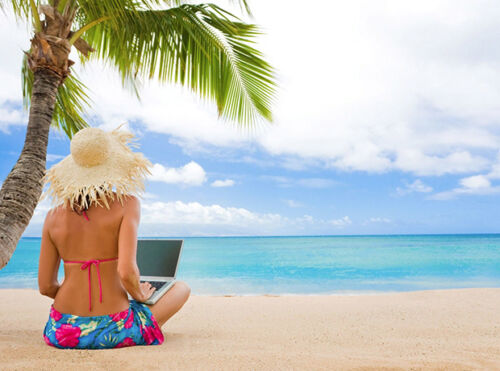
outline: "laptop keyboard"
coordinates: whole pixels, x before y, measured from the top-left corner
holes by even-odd
[[[168,282],[162,281],[141,281],[141,283],[145,282],[149,282],[152,286],[156,288],[157,290],[166,284]]]

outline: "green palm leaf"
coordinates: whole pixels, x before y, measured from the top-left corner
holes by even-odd
[[[31,18],[30,2],[27,0],[0,0],[0,8],[5,12],[7,8],[11,9],[17,17],[25,19]],[[38,4],[38,1],[34,2]]]
[[[163,82],[172,82],[187,86],[204,98],[216,101],[219,116],[247,125],[262,118],[272,121],[271,107],[275,85],[273,68],[262,58],[261,53],[252,47],[253,38],[260,33],[255,25],[240,22],[237,17],[213,4],[185,5],[165,10],[144,10],[130,9],[123,6],[126,0],[109,0],[100,2],[88,1],[81,1],[77,17],[79,21],[86,24],[104,17],[110,17],[84,33],[84,38],[97,51],[91,54],[90,59],[101,59],[110,63],[120,72],[123,81],[136,77],[152,79],[156,78]]]
[[[274,70],[263,58],[262,54],[253,47],[255,37],[260,34],[256,25],[244,23],[236,16],[213,4],[189,4],[184,0],[49,0],[50,4],[60,6],[70,5],[79,7],[73,24],[80,29],[73,41],[79,37],[89,43],[96,51],[87,56],[80,53],[82,65],[91,60],[99,59],[117,69],[121,76],[123,85],[135,92],[139,99],[139,83],[144,79],[156,79],[186,86],[203,98],[216,103],[219,117],[248,126],[263,119],[272,121],[271,106],[273,102],[276,86]],[[70,137],[87,125],[82,115],[90,101],[83,83],[73,73],[58,90],[56,105],[52,125],[61,129]],[[41,4],[40,0],[0,0],[0,8],[5,9],[8,3],[18,18],[33,18],[32,9]],[[25,108],[29,105],[33,77],[24,60],[23,65],[23,94]],[[251,16],[247,0],[228,0],[238,4]],[[157,10],[163,5],[171,8]]]

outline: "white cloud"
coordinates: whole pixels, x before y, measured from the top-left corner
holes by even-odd
[[[387,223],[385,224],[391,223],[391,220],[389,218],[381,217],[371,217],[368,221],[368,222],[373,223]]]
[[[484,157],[473,155],[467,151],[456,151],[448,154],[440,155],[427,155],[416,150],[408,150],[404,149],[399,152],[397,160],[395,162],[395,167],[407,171],[411,172],[417,175],[438,175],[467,173],[487,168],[488,162]]]
[[[6,107],[1,107],[1,100],[0,102],[0,131],[4,133],[8,134],[10,126],[15,126],[13,125],[21,126],[26,125],[27,121],[26,114],[19,109],[17,109]]]
[[[301,232],[316,221],[309,215],[297,218],[290,218],[274,213],[257,213],[244,208],[236,207],[227,207],[216,204],[204,205],[198,202],[188,202],[178,201],[164,202],[163,201],[142,203],[142,215],[140,231],[141,235],[210,235],[258,235],[287,234]]]
[[[495,163],[493,163],[489,172],[486,176],[490,179],[500,179],[500,150],[497,155],[497,159],[496,159]]]
[[[499,143],[498,131],[494,129],[500,107],[499,93],[497,88],[500,78],[498,53],[481,50],[477,45],[485,45],[481,40],[495,34],[498,27],[495,20],[498,14],[488,12],[493,3],[461,2],[460,10],[452,1],[441,1],[438,6],[422,11],[418,3],[391,1],[385,2],[353,1],[349,2],[331,2],[329,10],[314,18],[317,32],[325,35],[337,48],[324,49],[322,37],[311,40],[297,28],[293,29],[293,15],[271,29],[272,48],[286,77],[286,95],[282,97],[278,116],[281,120],[261,142],[273,154],[291,154],[322,159],[330,166],[347,170],[362,170],[375,172],[401,170],[419,175],[439,175],[449,173],[466,173],[486,168],[490,160],[477,150],[497,148]],[[294,49],[288,46],[301,38],[320,55],[314,69],[306,74],[292,74],[304,62],[299,59],[286,63]],[[313,77],[322,74],[325,69],[330,73],[320,78]],[[302,95],[305,90],[319,94]],[[463,53],[470,48],[477,54]],[[263,10],[271,23],[272,16]],[[292,11],[305,12],[298,7]],[[351,26],[356,19],[356,27]]]
[[[38,203],[34,211],[32,221],[37,222],[43,222],[46,214],[52,207],[50,198],[45,198],[45,199]]]
[[[260,214],[254,213],[244,208],[228,207],[224,207],[216,204],[212,205],[203,205],[198,202],[190,202],[186,203],[181,201],[165,202],[156,202],[143,204],[144,214],[142,220],[145,223],[156,223],[159,221],[170,224],[193,224],[216,225],[236,225],[241,226],[248,225],[248,223],[259,224],[273,223],[282,221],[282,217],[277,214]]]
[[[305,215],[301,216],[303,217],[296,218],[296,222],[299,223],[312,224],[317,222],[317,219],[316,219],[310,215],[305,214]]]
[[[437,193],[429,197],[430,199],[441,200],[447,200],[452,199],[460,195],[466,194],[471,195],[487,195],[496,194],[500,193],[500,186],[493,186],[487,176],[483,175],[477,175],[469,177],[463,178],[458,182],[461,186],[450,190]]]
[[[347,216],[344,216],[344,217],[337,219],[333,219],[328,222],[336,227],[344,227],[348,225],[352,224],[352,223],[351,219]]]
[[[432,191],[433,189],[432,187],[425,184],[419,179],[417,179],[412,183],[406,183],[404,188],[398,187],[396,188],[396,192],[400,195],[404,195],[409,194],[414,192],[421,193],[427,193]]]
[[[139,231],[139,236],[213,236],[236,235],[295,235],[316,233],[317,234],[328,234],[348,226],[353,223],[348,216],[338,219],[326,220],[306,214],[296,217],[289,217],[270,212],[263,213],[250,210],[242,207],[224,206],[217,204],[205,205],[199,202],[170,201],[166,202],[157,200],[157,195],[146,193],[141,204],[141,221]],[[47,211],[51,208],[50,199],[45,199],[37,207],[28,227],[25,232],[24,236],[40,236],[42,227]]]
[[[66,156],[55,154],[50,154],[48,153],[46,158],[47,162],[51,162],[62,159]]]
[[[429,199],[440,200],[448,200],[453,199],[460,195],[491,195],[500,193],[500,186],[493,186],[495,187],[473,188],[456,188],[449,191],[440,192],[433,195],[429,197]]]
[[[429,197],[429,199],[442,200],[446,200],[453,199],[461,195],[491,195],[500,193],[500,185],[496,185],[492,184],[492,180],[494,181],[500,178],[500,152],[498,152],[496,161],[491,165],[489,171],[484,174],[479,174],[459,179],[459,186],[450,190],[439,192]]]
[[[22,101],[21,78],[21,66],[23,55],[23,50],[29,50],[30,37],[22,23],[16,23],[11,13],[4,14],[2,11],[2,22],[0,22],[0,44],[3,50],[10,51],[2,53],[0,76],[0,105],[6,102],[16,103],[20,105]]]
[[[197,163],[192,161],[182,167],[178,168],[167,168],[158,163],[154,164],[151,170],[152,175],[148,176],[148,179],[152,181],[158,181],[173,184],[183,184],[193,186],[202,185],[206,180],[206,171]]]
[[[212,187],[230,187],[234,185],[235,184],[234,180],[228,179],[224,179],[226,180],[216,180],[213,182],[211,184]]]
[[[207,144],[219,147],[245,148],[256,144],[270,154],[298,160],[286,161],[282,165],[304,169],[303,163],[351,171],[383,172],[395,170],[421,175],[468,174],[489,169],[494,160],[488,153],[500,147],[500,134],[498,128],[500,105],[500,52],[484,45],[498,45],[500,9],[494,1],[468,1],[404,2],[397,0],[378,2],[363,0],[325,2],[319,14],[314,7],[302,7],[299,2],[290,2],[287,17],[281,17],[282,7],[279,2],[255,0],[252,4],[258,23],[267,32],[259,40],[258,46],[277,69],[281,88],[274,111],[276,124],[248,132],[235,125],[218,121],[214,104],[204,104],[186,89],[153,83],[144,85],[141,103],[121,87],[118,76],[99,65],[90,65],[83,70],[78,65],[74,68],[91,89],[94,103],[90,112],[97,121],[111,125],[133,120],[143,124],[147,130],[170,134],[181,143],[190,143],[194,148]],[[29,35],[11,20],[0,24],[0,46],[13,52],[4,53],[0,75],[0,105],[7,100],[21,101],[19,73],[23,49],[29,47]],[[316,53],[313,62],[307,53],[297,54],[295,45],[306,45]],[[303,29],[314,29],[317,37],[313,38]],[[298,28],[296,22],[300,17],[305,23]],[[336,48],[325,48],[326,41]]]
[[[483,175],[475,175],[477,176],[472,176],[465,178],[460,179],[460,183],[464,188],[473,189],[489,188],[491,186],[491,182]]]
[[[297,201],[293,200],[289,199],[291,200],[284,200],[287,205],[292,208],[302,207],[303,206],[302,203],[301,203]]]
[[[263,235],[296,234],[316,232],[316,233],[327,234],[332,232],[332,226],[337,229],[349,226],[352,222],[348,216],[334,220],[328,220],[318,219],[306,214],[299,217],[291,218],[275,213],[258,213],[245,208],[224,206],[216,204],[204,205],[198,202],[190,202],[176,201],[164,202],[158,201],[156,202],[146,202],[142,204],[141,235],[153,234],[160,235],[238,235],[246,234]]]

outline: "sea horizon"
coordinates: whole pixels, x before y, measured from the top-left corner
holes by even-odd
[[[197,236],[175,235],[153,236],[144,235],[136,237],[139,239],[150,239],[169,238],[173,239],[180,238],[250,238],[266,238],[311,237],[311,238],[318,237],[364,237],[403,236],[475,236],[500,235],[500,232],[472,232],[468,233],[384,233],[376,234],[378,233],[366,234],[315,234],[293,235],[215,235]],[[41,236],[24,236],[20,239],[41,239]]]
[[[265,295],[361,295],[439,289],[500,287],[500,233],[477,234],[437,234],[290,236],[210,236],[183,237],[179,236],[141,236],[137,239],[184,239],[184,246],[176,278],[188,282],[194,295],[227,295],[242,296]],[[27,236],[22,238],[9,264],[0,271],[0,288],[37,288],[37,269],[40,237]],[[63,277],[63,265],[60,266],[59,279]]]

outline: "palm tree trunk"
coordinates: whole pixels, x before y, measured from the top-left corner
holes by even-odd
[[[34,80],[27,132],[23,149],[17,162],[4,182],[0,191],[0,270],[4,267],[11,257],[23,232],[29,223],[42,192],[42,179],[46,166],[46,159],[49,131],[54,109],[57,90],[61,80],[60,76],[46,69],[38,69],[34,74]]]

